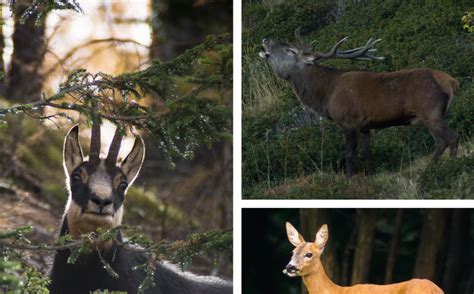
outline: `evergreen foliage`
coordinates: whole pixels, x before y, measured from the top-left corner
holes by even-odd
[[[129,128],[133,132],[140,131],[156,143],[173,167],[173,158],[193,159],[195,150],[203,146],[211,147],[214,143],[231,139],[232,108],[230,108],[232,91],[232,43],[228,34],[217,36],[209,36],[206,41],[168,62],[163,63],[156,60],[143,70],[114,76],[106,73],[91,73],[83,69],[77,69],[69,74],[53,95],[43,94],[41,100],[19,105],[0,105],[0,128],[8,128],[7,119],[19,114],[24,114],[39,122],[48,121],[58,124],[65,120],[74,121],[70,112],[77,112],[82,121],[89,125],[96,121],[107,120],[115,124],[124,132]],[[0,281],[10,289],[20,288],[28,293],[47,293],[48,278],[44,278],[29,264],[23,262],[29,251],[54,251],[67,248],[73,251],[68,261],[75,264],[80,256],[96,249],[100,242],[117,239],[118,230],[127,230],[128,239],[123,244],[127,249],[145,253],[150,256],[149,263],[143,265],[148,275],[140,287],[139,294],[153,285],[153,263],[165,259],[174,261],[185,267],[197,253],[218,256],[222,254],[230,256],[232,252],[232,230],[214,231],[191,235],[186,240],[173,242],[165,240],[155,244],[138,233],[139,229],[124,226],[110,230],[103,230],[82,236],[80,240],[74,240],[68,235],[59,238],[55,244],[33,244],[26,235],[33,228],[23,227],[0,233],[0,253],[2,257]],[[80,12],[81,8],[76,0],[34,0],[21,15],[22,22],[36,13],[38,25],[50,11],[69,9]],[[140,100],[150,95],[164,103],[158,112],[140,104]],[[44,148],[45,158],[61,159],[61,155]],[[25,155],[32,167],[41,166],[33,154]],[[104,266],[111,276],[117,277],[117,273],[104,260]],[[179,219],[181,212],[171,209],[166,213],[173,214],[172,218]],[[43,114],[46,106],[59,111],[50,115]],[[16,0],[9,3],[12,11],[18,9]],[[159,210],[160,203],[154,201],[153,205]],[[136,197],[144,196],[137,192]],[[34,124],[25,124],[33,128]]]

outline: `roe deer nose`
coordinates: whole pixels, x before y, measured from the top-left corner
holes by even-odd
[[[286,267],[287,272],[295,272],[297,270],[295,266],[291,264],[288,264]]]
[[[112,200],[109,198],[103,199],[96,196],[92,196],[90,200],[94,203],[99,207],[99,213],[103,213],[102,212],[104,208],[105,207],[112,204]]]

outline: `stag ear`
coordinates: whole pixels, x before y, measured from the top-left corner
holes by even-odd
[[[324,250],[326,242],[327,242],[329,235],[328,230],[328,226],[325,224],[321,226],[321,227],[316,234],[315,240],[315,244],[319,247],[320,251],[320,254],[322,254]]]
[[[121,168],[125,175],[126,175],[129,186],[133,183],[139,172],[143,162],[145,153],[145,146],[143,140],[140,136],[137,136],[133,147],[131,151],[122,163]]]
[[[69,176],[75,168],[79,166],[83,161],[83,153],[79,141],[79,129],[78,125],[76,125],[70,129],[65,138],[63,149],[63,163],[66,174]]]
[[[306,242],[305,241],[304,239],[292,225],[288,222],[286,222],[286,227],[287,235],[289,242],[295,246],[296,247],[302,243]]]

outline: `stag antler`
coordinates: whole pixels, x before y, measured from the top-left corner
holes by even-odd
[[[311,44],[306,44],[302,38],[300,32],[301,27],[298,27],[295,31],[295,33],[296,47],[301,49],[304,51],[311,51],[314,46],[316,43],[316,41],[315,40],[310,43]]]
[[[383,60],[385,57],[371,55],[378,50],[372,47],[382,39],[376,39],[370,38],[364,46],[344,51],[339,51],[339,46],[347,40],[347,36],[336,43],[331,50],[327,53],[313,52],[313,55],[318,59],[341,58],[347,59],[366,60]]]

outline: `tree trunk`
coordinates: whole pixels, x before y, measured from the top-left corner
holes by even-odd
[[[152,40],[150,54],[151,58],[160,58],[163,62],[172,59],[187,50],[203,42],[208,35],[213,34],[221,34],[227,32],[232,33],[232,0],[215,0],[211,1],[205,0],[151,0],[152,12]]]
[[[357,220],[357,240],[354,258],[351,283],[354,284],[366,283],[368,280],[368,276],[370,268],[373,248],[374,232],[376,220],[376,214],[374,209],[362,209],[358,211]]]
[[[300,209],[301,233],[307,242],[314,242],[317,230],[324,224],[328,224],[330,231],[332,227],[330,215],[330,210],[326,209]],[[339,282],[339,267],[337,261],[337,254],[335,244],[335,242],[331,242],[331,238],[329,238],[327,248],[321,258],[324,268],[329,277],[335,282]]]
[[[353,253],[355,246],[356,248],[355,243],[357,232],[357,227],[353,226],[352,227],[352,228],[350,236],[348,241],[345,245],[342,261],[342,271],[341,275],[340,284],[344,286],[348,286],[350,285],[351,273],[351,269]]]
[[[469,263],[466,264],[466,256],[470,256],[469,247],[465,247],[470,242],[466,242],[466,237],[469,236],[469,211],[466,209],[457,209],[449,212],[452,212],[451,222],[445,235],[448,239],[448,247],[446,251],[447,255],[444,269],[444,273],[441,284],[443,289],[446,293],[461,293],[461,289],[459,287],[459,280],[466,268],[469,268]]]
[[[4,22],[0,23],[0,71],[1,75],[0,80],[0,97],[4,97],[5,95],[5,64],[3,59],[3,55],[5,46],[5,43],[3,31],[3,23]],[[0,12],[3,11],[3,3],[0,3]]]
[[[232,224],[232,142],[221,142],[213,145],[211,149],[205,146],[196,151],[193,161],[181,159],[175,160],[176,167],[171,173],[166,160],[154,144],[147,144],[147,160],[144,164],[149,173],[142,173],[140,178],[158,191],[160,199],[165,203],[176,205],[182,210],[188,212],[182,228],[187,230],[195,226],[195,219],[199,219],[201,229],[206,230],[212,228],[229,228]],[[209,1],[167,0],[151,0],[152,16],[152,43],[150,47],[150,58],[168,61],[205,40],[207,35],[214,32],[224,32],[230,30],[227,24],[232,22],[232,6],[232,1],[226,0]],[[170,238],[185,238],[185,232],[177,232],[176,228],[170,228],[167,232],[165,227],[163,233]],[[164,104],[160,97],[153,96],[152,107],[156,110],[163,108]],[[226,102],[230,105],[232,99]]]
[[[20,16],[27,7],[24,1],[19,1],[14,12],[14,32],[12,37],[13,43],[13,52],[10,66],[7,77],[6,98],[15,102],[25,103],[40,99],[43,80],[44,78],[41,73],[41,69],[46,51],[45,36],[45,20],[41,21],[39,25],[36,25],[37,13],[31,14],[26,20],[24,24],[20,24]]]
[[[403,219],[404,209],[398,209],[396,214],[396,218],[395,225],[392,237],[390,244],[388,255],[384,283],[388,284],[392,283],[393,277],[393,271],[395,266],[396,258],[401,229],[403,223]]]
[[[414,277],[419,278],[426,278],[434,281],[437,280],[436,273],[440,248],[444,238],[449,238],[445,235],[446,211],[441,209],[426,209],[425,211],[417,257],[415,264]]]

